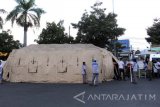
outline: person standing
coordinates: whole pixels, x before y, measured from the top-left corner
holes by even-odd
[[[98,80],[99,72],[99,68],[98,64],[96,60],[93,60],[92,65],[92,74],[93,72],[92,81],[92,85],[93,85],[97,86],[98,84]]]
[[[152,61],[148,61],[147,70],[147,72],[149,80],[150,82],[152,79],[152,71],[153,65]]]
[[[124,81],[125,79],[125,75],[124,68],[125,66],[123,60],[122,62],[122,57],[118,63],[119,67],[120,76],[121,78],[121,72],[123,76],[122,77]]]
[[[158,76],[158,72],[157,61],[155,60],[152,61],[153,69],[153,75],[151,75],[155,78],[159,77]]]
[[[156,64],[157,70],[157,77],[160,78],[160,60],[158,59]]]
[[[87,77],[86,68],[86,64],[87,63],[83,62],[82,67],[82,72],[83,84],[86,84],[87,82]]]
[[[130,67],[131,69],[131,65],[130,61],[126,61],[126,65],[125,63],[126,69],[126,75],[128,78],[129,80],[130,76],[130,69],[131,71]]]
[[[144,71],[147,72],[147,68],[148,64],[146,61],[142,62],[144,63]]]
[[[137,60],[135,59],[133,59],[133,79],[132,83],[135,84],[137,84],[137,79],[138,81],[137,77],[138,67]]]
[[[0,83],[2,83],[2,63],[0,59]]]

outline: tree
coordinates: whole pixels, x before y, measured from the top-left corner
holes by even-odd
[[[147,42],[154,44],[160,44],[159,40],[160,42],[160,19],[154,19],[154,22],[152,26],[147,28],[147,33],[149,36],[150,37],[146,38]]]
[[[0,15],[0,29],[4,28],[3,27],[3,19]],[[6,11],[4,9],[0,9],[0,13],[6,13]]]
[[[41,15],[45,13],[45,11],[41,8],[36,7],[35,2],[35,0],[14,0],[16,1],[18,5],[7,15],[6,20],[7,21],[11,20],[12,24],[12,27],[14,23],[16,20],[16,23],[20,26],[24,28],[24,46],[27,46],[27,32],[29,27],[39,27],[40,25],[40,21]]]
[[[44,28],[38,38],[38,40],[34,40],[39,44],[55,44],[55,43],[59,44],[68,43],[72,43],[74,42],[74,38],[70,36],[66,36],[68,35],[65,33],[64,34],[65,28],[63,26],[63,21],[58,21],[60,22],[56,24],[55,22],[49,23],[47,23],[47,26],[45,30]]]
[[[6,52],[10,53],[13,49],[18,49],[23,46],[22,45],[18,40],[13,40],[13,35],[10,35],[8,32],[4,31],[1,33],[0,34],[0,52]]]
[[[76,29],[78,29],[77,37],[76,38],[76,42],[79,43],[91,43],[95,45],[103,48],[106,47],[107,43],[109,46],[110,40],[113,41],[119,36],[123,34],[125,30],[126,29],[118,27],[116,18],[117,16],[116,14],[110,13],[106,15],[105,12],[106,9],[104,8],[98,8],[101,6],[102,2],[98,2],[100,3],[95,3],[92,7],[91,5],[92,11],[90,11],[90,15],[86,10],[84,13],[81,18],[81,22],[80,20],[77,24],[73,23],[72,22],[72,26]]]

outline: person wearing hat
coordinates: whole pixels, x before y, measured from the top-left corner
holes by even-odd
[[[97,61],[94,59],[92,62],[92,75],[93,73],[92,80],[92,85],[93,85],[97,86],[98,82],[99,71],[99,67]],[[94,82],[95,80],[95,84]]]

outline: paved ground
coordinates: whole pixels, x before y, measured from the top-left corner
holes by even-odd
[[[93,87],[88,85],[76,84],[41,84],[21,83],[5,83],[1,85],[0,86],[0,107],[137,107],[159,107],[160,105],[160,79],[157,79],[152,81],[148,81],[144,79],[140,79],[137,85],[132,84],[128,81],[114,81],[101,84],[97,87]],[[77,96],[78,97],[74,98],[73,97],[77,95]]]

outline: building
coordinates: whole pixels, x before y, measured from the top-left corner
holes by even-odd
[[[121,57],[129,58],[130,54],[130,43],[129,39],[125,39],[123,40],[118,40],[118,42],[122,44],[123,47],[124,45],[124,48],[123,48],[121,53],[120,51],[118,56]]]

